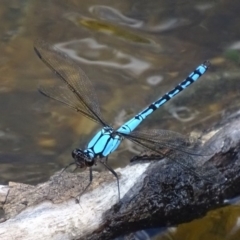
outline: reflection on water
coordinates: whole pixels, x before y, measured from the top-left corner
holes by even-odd
[[[44,1],[25,1],[0,1],[0,14],[0,71],[1,75],[0,94],[0,176],[1,182],[16,181],[35,183],[43,181],[53,173],[71,161],[71,150],[87,143],[97,129],[94,123],[58,104],[43,98],[36,90],[39,82],[49,84],[55,77],[44,67],[33,53],[32,40],[39,37],[54,44],[78,62],[94,84],[106,120],[115,126],[125,121],[148,104],[162,95],[182,79],[204,60],[211,60],[213,66],[201,80],[160,109],[145,123],[143,127],[169,129],[187,134],[194,130],[201,131],[211,126],[218,121],[226,110],[231,111],[239,107],[240,72],[239,67],[239,21],[240,1],[185,1],[121,1],[117,2],[97,1]],[[238,211],[229,209],[221,216],[220,212],[215,212],[215,218],[201,219],[195,226],[194,223],[180,226],[170,239],[198,239],[204,235],[206,239],[212,239],[216,236],[220,239],[237,239],[238,229],[230,236],[232,224],[226,227],[226,221],[237,223]],[[136,153],[140,150],[126,143],[110,159],[112,166],[121,166],[127,163],[132,153]],[[221,223],[221,219],[225,220],[223,226],[225,230],[220,237],[217,230],[210,234],[211,230]],[[159,239],[169,239],[163,236]]]
[[[126,16],[118,10],[112,7],[101,5],[94,5],[90,7],[89,10],[93,15],[99,19],[114,23],[118,25],[125,25],[134,28],[140,28],[142,27],[144,23],[142,20],[131,18]]]
[[[109,48],[111,47],[101,44],[97,43],[94,39],[87,38],[87,39],[76,40],[64,43],[61,43],[54,45],[63,52],[64,52],[68,55],[75,60],[85,64],[102,67],[115,68],[118,70],[121,69],[125,70],[137,76],[141,74],[146,70],[150,68],[150,64],[147,62],[141,60],[123,52],[117,49]],[[76,47],[73,46],[77,46],[77,50],[72,50]],[[77,51],[80,53],[79,55]]]

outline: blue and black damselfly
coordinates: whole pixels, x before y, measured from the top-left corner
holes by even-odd
[[[35,44],[34,49],[39,58],[57,75],[61,82],[52,88],[44,88],[42,87],[38,90],[44,95],[65,104],[71,108],[92,120],[102,125],[102,129],[95,135],[84,150],[78,148],[72,151],[72,156],[74,160],[74,164],[80,168],[84,168],[89,167],[90,173],[90,180],[84,191],[88,188],[92,181],[93,177],[92,170],[92,166],[98,161],[104,165],[117,179],[119,197],[120,199],[120,192],[119,181],[117,173],[108,165],[107,160],[108,156],[117,149],[123,139],[126,138],[139,145],[156,153],[169,158],[191,173],[201,178],[211,179],[216,168],[211,168],[211,171],[207,172],[200,168],[193,167],[193,156],[198,154],[198,149],[191,143],[191,139],[175,132],[156,129],[148,129],[144,131],[134,131],[136,127],[157,109],[165,103],[199,79],[207,70],[209,66],[209,62],[205,61],[192,72],[186,79],[156,101],[152,103],[146,108],[116,130],[109,126],[102,117],[95,91],[89,79],[79,66],[72,60],[72,59],[44,41],[38,40]],[[165,155],[163,149],[169,149],[173,152],[179,153],[177,154]]]

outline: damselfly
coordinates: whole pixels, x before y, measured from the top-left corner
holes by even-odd
[[[155,129],[148,129],[144,131],[134,131],[136,127],[157,109],[186,88],[193,83],[206,72],[209,66],[209,62],[205,61],[199,66],[183,81],[170,91],[151,104],[117,129],[114,129],[106,123],[101,114],[98,101],[93,87],[89,79],[79,66],[74,61],[57,49],[43,41],[40,40],[35,43],[34,49],[38,56],[57,76],[61,81],[55,86],[51,88],[44,88],[42,87],[38,90],[44,95],[65,104],[71,108],[103,126],[102,129],[94,136],[85,149],[78,148],[72,151],[72,156],[75,161],[70,164],[76,164],[77,167],[82,168],[89,167],[90,173],[90,180],[84,191],[88,188],[92,181],[93,177],[92,170],[92,166],[98,161],[104,165],[117,179],[119,198],[120,196],[119,180],[117,173],[108,165],[107,160],[108,156],[117,149],[123,139],[126,138],[143,147],[165,156],[162,149],[168,149],[181,154],[176,154],[176,157],[168,156],[185,169],[199,177],[208,178],[213,176],[213,172],[208,172],[204,171],[200,168],[193,167],[193,156],[197,154],[196,146],[191,144],[191,140],[178,133],[170,131]]]

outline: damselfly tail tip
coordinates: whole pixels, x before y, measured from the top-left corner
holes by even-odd
[[[205,60],[203,63],[203,65],[205,65],[208,69],[211,65],[211,62],[209,60]]]

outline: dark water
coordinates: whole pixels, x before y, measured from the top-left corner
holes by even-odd
[[[212,63],[212,67],[202,79],[160,109],[144,123],[144,127],[169,129],[187,134],[193,131],[201,132],[210,127],[224,115],[239,108],[240,78],[240,14],[240,2],[235,0],[228,1],[93,1],[6,1],[0,1],[0,79],[0,181],[3,185],[9,181],[16,181],[28,183],[37,183],[48,179],[50,175],[71,161],[70,153],[73,148],[84,145],[97,129],[96,125],[80,115],[55,102],[46,99],[37,92],[37,85],[42,84],[49,84],[56,79],[33,53],[33,39],[41,38],[58,46],[76,60],[92,81],[96,89],[105,119],[114,126],[119,125],[179,82],[204,60],[209,59]],[[179,227],[162,235],[158,239],[239,239],[239,231],[236,224],[240,211],[235,206],[210,213],[207,217]],[[111,157],[111,165],[116,167],[125,165],[131,156],[140,150],[126,142]]]

